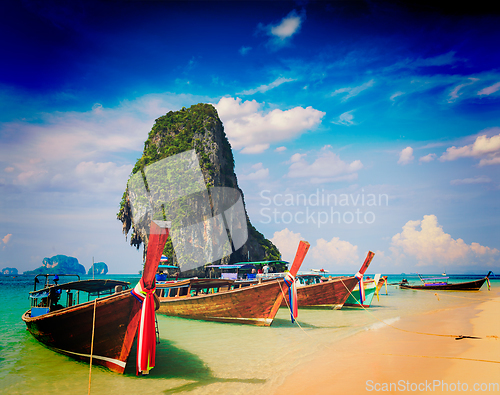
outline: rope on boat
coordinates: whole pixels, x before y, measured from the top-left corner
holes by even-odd
[[[93,349],[94,339],[95,325],[96,309],[97,299],[95,299],[94,302],[93,317],[92,334],[91,341],[90,360],[89,373],[89,377],[88,394],[90,395],[91,391],[91,377],[92,367]]]
[[[280,287],[282,295],[283,295],[283,299],[284,299],[289,311],[292,312],[292,310],[287,300],[283,289],[281,285],[281,283],[278,279],[278,283]],[[312,339],[312,338],[301,326],[297,319],[294,320],[294,321],[305,334]]]

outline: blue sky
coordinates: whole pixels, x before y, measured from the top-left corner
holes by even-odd
[[[189,2],[61,2],[22,1],[2,5],[0,29],[2,35],[0,77],[0,268],[15,267],[24,272],[40,266],[43,258],[59,254],[74,256],[88,269],[93,260],[106,262],[112,273],[136,273],[141,267],[142,253],[129,245],[115,216],[128,177],[156,118],[202,101],[216,106],[233,149],[237,174],[253,225],[280,248],[285,259],[292,259],[299,239],[312,243],[303,268],[324,268],[337,273],[355,273],[369,250],[376,252],[370,272],[481,273],[499,268],[500,122],[500,17],[479,2],[475,10],[447,9],[438,3],[369,2],[207,1]]]

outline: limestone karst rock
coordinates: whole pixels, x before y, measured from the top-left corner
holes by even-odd
[[[229,187],[240,191],[244,203],[244,195],[239,187],[234,168],[234,159],[230,144],[224,132],[224,128],[215,108],[209,104],[198,104],[178,111],[169,113],[157,119],[144,145],[144,151],[142,156],[137,162],[133,170],[133,174],[162,159],[194,149],[199,159],[201,170],[207,188],[214,187]],[[220,261],[224,264],[245,261],[280,260],[280,254],[277,248],[259,232],[255,228],[250,221],[245,209],[248,233],[248,239],[242,247]],[[138,248],[144,243],[147,249],[147,233],[140,229],[136,229],[132,220],[131,207],[128,190],[126,190],[122,200],[120,210],[117,216],[123,225],[123,233],[128,234],[131,230],[130,244]],[[169,237],[165,251],[171,263],[177,263],[177,259]]]

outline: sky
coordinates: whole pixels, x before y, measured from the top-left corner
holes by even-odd
[[[27,0],[3,4],[0,14],[1,50],[0,81],[0,269],[13,266],[21,272],[38,268],[44,258],[60,254],[76,257],[88,271],[93,261],[107,263],[110,273],[137,273],[142,267],[142,251],[130,246],[116,215],[128,179],[156,118],[198,103],[211,103],[217,109],[232,147],[238,179],[252,224],[279,247],[283,259],[292,260],[300,239],[312,244],[301,269],[323,268],[333,273],[356,273],[369,250],[376,252],[369,273],[482,273],[500,271],[500,15],[480,1],[473,6],[442,6],[440,2],[361,1],[219,1],[153,1],[71,2]]]

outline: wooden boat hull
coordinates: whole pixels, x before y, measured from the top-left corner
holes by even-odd
[[[195,296],[185,296],[170,298],[159,297],[160,306],[157,312],[165,315],[200,320],[246,324],[261,326],[267,326],[271,325],[283,298],[282,290],[286,293],[287,288],[282,279],[279,279],[232,290]]]
[[[387,276],[382,276],[379,280],[377,286],[377,292],[378,294],[385,283],[386,287],[387,289]]]
[[[486,276],[485,278],[478,280],[468,282],[449,284],[443,284],[439,285],[435,284],[423,285],[410,285],[400,284],[400,288],[407,289],[416,289],[439,290],[450,290],[473,291],[478,291],[483,285],[486,281]]]
[[[349,296],[350,293],[358,283],[358,280],[354,277],[342,277],[320,283],[297,287],[297,303],[299,308],[304,307],[328,307],[334,309],[341,309]],[[282,301],[281,307],[287,307],[289,302],[288,293],[286,293],[286,300]]]
[[[96,305],[95,326],[92,359],[93,364],[105,366],[111,370],[120,373],[124,372],[127,361],[137,329],[140,317],[141,304],[128,290],[119,293],[98,299]],[[46,346],[55,351],[88,363],[90,359],[94,308],[94,300],[85,303],[55,311],[38,317],[30,317],[30,309],[21,317],[27,326],[28,331],[39,341]]]

